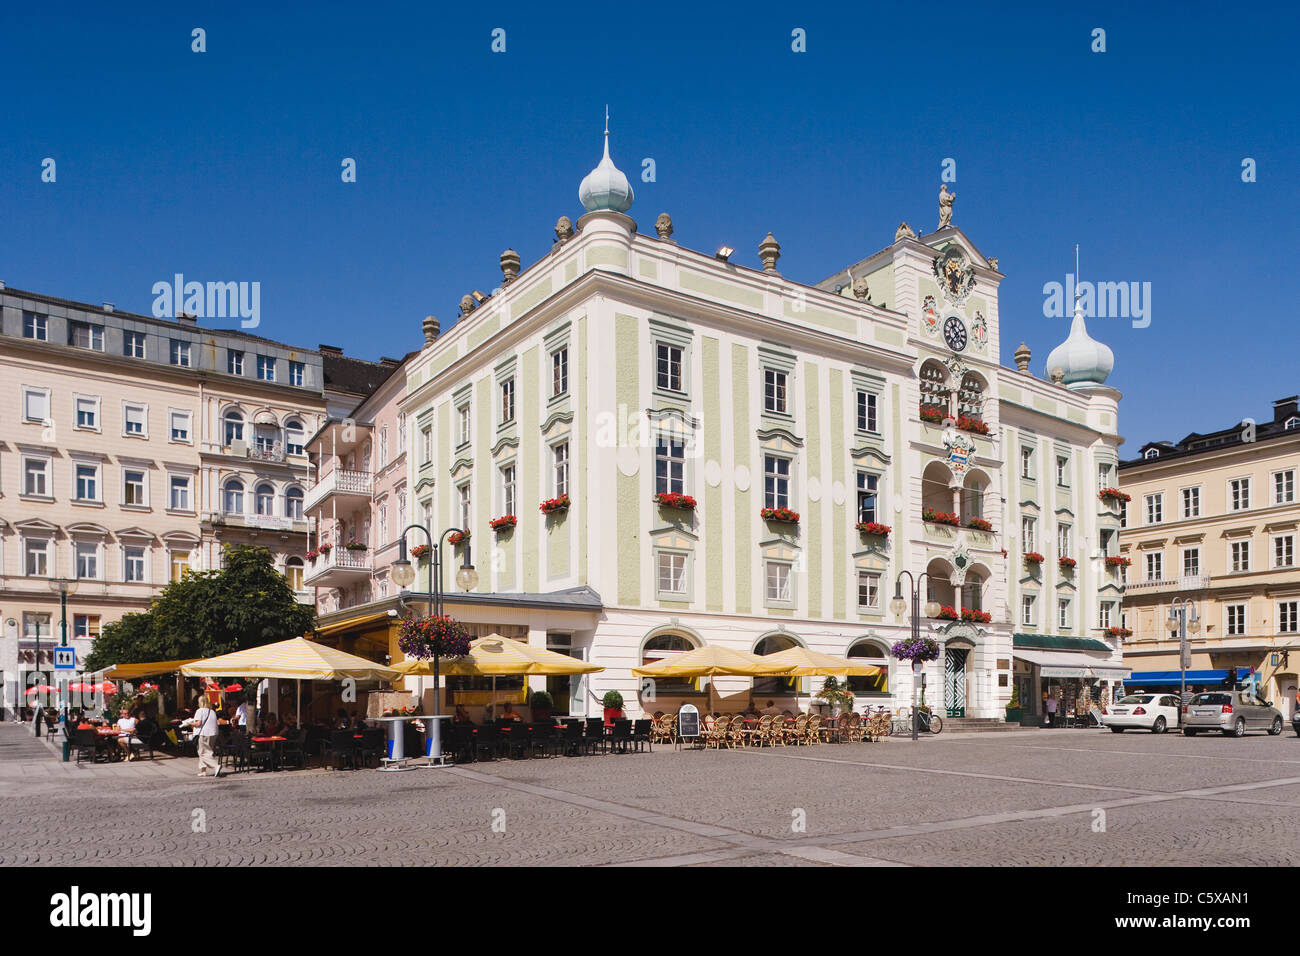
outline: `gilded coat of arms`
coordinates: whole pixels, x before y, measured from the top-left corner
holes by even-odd
[[[947,463],[956,478],[961,480],[974,462],[976,444],[971,437],[956,429],[950,421],[943,434],[943,442],[947,450]]]
[[[939,313],[936,300],[933,295],[925,295],[922,304],[922,327],[925,332],[932,337],[937,336],[940,324],[939,319]]]
[[[976,283],[974,267],[966,261],[966,257],[960,247],[952,245],[935,257],[932,264],[933,272],[944,292],[946,298],[955,305],[962,305]]]

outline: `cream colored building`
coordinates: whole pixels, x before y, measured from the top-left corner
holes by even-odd
[[[1174,597],[1190,600],[1200,620],[1199,633],[1190,633],[1192,687],[1217,686],[1226,677],[1248,680],[1252,668],[1264,696],[1290,716],[1294,708],[1300,660],[1300,573],[1296,552],[1300,521],[1296,483],[1300,467],[1300,413],[1294,396],[1274,402],[1272,420],[1253,425],[1249,421],[1209,434],[1193,433],[1177,443],[1155,442],[1142,447],[1140,458],[1120,464],[1120,488],[1131,496],[1121,537],[1123,555],[1130,559],[1123,605],[1125,626],[1134,633],[1126,639],[1125,660],[1133,669],[1129,687],[1178,687],[1179,651],[1167,620]]]

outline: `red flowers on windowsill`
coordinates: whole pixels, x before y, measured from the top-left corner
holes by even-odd
[[[470,532],[466,530],[454,532],[448,536],[448,541],[454,546],[458,545],[470,538]]]
[[[937,616],[939,619],[950,620],[959,620],[972,623],[991,623],[991,612],[981,611],[965,608],[959,614],[953,606],[942,606]]]
[[[1063,570],[1072,570],[1078,565],[1075,559],[1067,557],[1061,557],[1058,561],[1059,567]]]
[[[1098,495],[1100,500],[1105,501],[1110,500],[1127,503],[1132,500],[1130,495],[1117,488],[1108,487],[1100,490]]]
[[[430,545],[416,545],[409,550],[412,557],[418,560],[423,558],[430,553]]]
[[[1036,564],[1040,564],[1044,561],[1044,557],[1042,554],[1035,551],[1025,553],[1024,559],[1027,563]]]
[[[867,535],[887,536],[892,530],[891,526],[876,522],[868,521],[856,523],[856,529],[861,533]]]
[[[949,525],[955,527],[960,527],[960,520],[957,514],[944,512],[937,512],[930,508],[923,508],[922,515],[922,521],[938,524]]]
[[[988,435],[990,431],[989,426],[985,422],[980,419],[964,415],[957,418],[955,424],[958,429],[982,435]]]
[[[1108,567],[1117,568],[1125,568],[1131,566],[1132,562],[1129,558],[1122,556],[1110,556],[1105,559]]]
[[[1115,626],[1107,627],[1107,635],[1111,637],[1120,638],[1131,636],[1133,632],[1128,628]]]
[[[517,517],[512,514],[508,514],[490,520],[489,524],[494,531],[501,532],[514,528],[517,524]]]
[[[695,498],[686,494],[671,492],[655,493],[654,499],[660,506],[682,510],[691,511],[696,508],[697,502]]]
[[[765,508],[761,508],[760,516],[765,520],[795,524],[799,523],[800,515],[796,512],[786,507],[772,508]]]
[[[966,527],[986,532],[992,532],[993,528],[992,523],[988,520],[976,517],[967,518]]]
[[[570,498],[568,494],[564,494],[557,497],[545,500],[540,504],[539,509],[542,513],[547,515],[564,512],[568,510],[570,506]]]

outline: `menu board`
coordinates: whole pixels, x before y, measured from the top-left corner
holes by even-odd
[[[695,706],[686,703],[678,710],[677,735],[682,738],[698,738],[700,729],[699,714]]]

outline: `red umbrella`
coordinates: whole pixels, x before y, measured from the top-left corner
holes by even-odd
[[[240,692],[244,689],[241,684],[235,683],[224,688],[223,693],[231,693]]]
[[[31,696],[39,694],[57,693],[58,688],[50,685],[37,685],[30,688],[26,691],[26,696]]]
[[[116,685],[108,681],[105,681],[96,685],[92,685],[93,691],[100,692],[111,694],[116,693],[118,689]]]
[[[94,693],[95,685],[83,682],[75,682],[68,685],[67,689],[71,692],[80,693]]]

